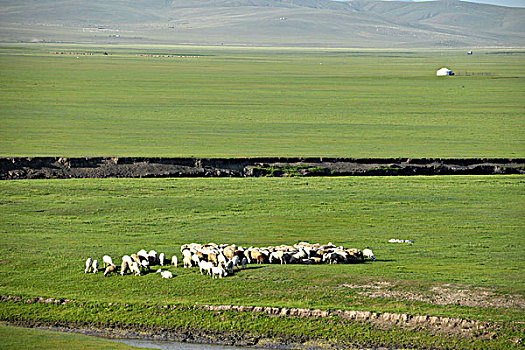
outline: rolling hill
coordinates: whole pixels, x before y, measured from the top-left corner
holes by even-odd
[[[479,4],[450,0],[427,2],[389,2],[366,0],[356,0],[349,2],[339,2],[327,0],[90,0],[0,0],[0,41],[8,42],[25,41],[66,42],[170,44],[253,45],[375,47],[517,47],[525,46],[525,9]]]

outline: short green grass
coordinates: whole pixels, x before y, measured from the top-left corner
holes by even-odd
[[[519,322],[525,321],[521,307],[475,307],[435,304],[399,298],[370,298],[345,285],[363,285],[384,282],[392,283],[390,290],[431,295],[433,287],[453,286],[464,289],[492,291],[496,297],[523,298],[525,293],[523,210],[525,176],[444,176],[434,177],[249,178],[245,179],[116,179],[30,180],[0,182],[0,251],[0,295],[38,296],[73,299],[74,303],[63,306],[3,302],[0,306],[0,320],[57,322],[104,327],[111,325],[138,327],[199,328],[225,332],[233,330],[268,336],[315,337],[365,346],[391,344],[407,347],[482,348],[500,349],[509,347],[525,333]],[[168,267],[176,276],[169,281],[154,273],[139,277],[84,274],[84,262],[87,257],[100,259],[107,253],[118,263],[121,256],[144,249],[179,255],[181,243],[210,242],[262,246],[295,243],[302,240],[361,248],[372,247],[379,261],[353,265],[254,265],[225,279],[215,280],[200,275],[198,270]],[[229,312],[219,317],[212,312],[178,309],[174,312],[162,309],[163,305],[190,306],[203,303],[401,312],[465,318],[506,323],[495,340],[446,338],[421,332],[384,331],[336,319],[325,321],[274,318]],[[413,239],[412,245],[386,243],[391,238]]]
[[[6,350],[32,349],[37,350],[58,349],[85,350],[83,349],[104,350],[130,350],[139,348],[108,340],[76,334],[69,334],[45,330],[31,329],[15,327],[9,327],[0,325],[0,337],[1,341],[0,348]]]
[[[480,50],[470,57],[462,51],[409,50],[405,51],[335,49],[300,49],[181,47],[138,47],[134,48],[54,45],[18,45],[0,46],[0,156],[274,156],[421,157],[525,157],[524,129],[525,53],[511,50],[504,54],[493,51]],[[460,75],[439,79],[434,72],[445,65]],[[143,54],[202,55],[198,57],[172,58],[138,57]],[[94,56],[56,55],[48,53],[56,50],[74,52],[97,52]],[[100,55],[107,50],[110,56]],[[465,75],[469,73],[490,75]]]
[[[190,305],[196,303],[264,305],[268,306],[381,310],[416,312],[455,316],[473,316],[484,319],[507,320],[524,318],[511,309],[471,308],[451,305],[441,306],[390,299],[371,299],[341,285],[385,281],[400,283],[398,287],[417,292],[424,291],[435,285],[448,283],[490,288],[502,293],[523,295],[525,291],[523,261],[524,233],[523,228],[524,176],[442,177],[350,178],[159,179],[125,180],[110,179],[86,180],[16,181],[0,183],[0,224],[2,255],[0,293],[5,294],[69,298],[88,301],[177,303]],[[101,259],[104,254],[110,254],[118,264],[120,256],[144,249],[180,255],[180,245],[192,242],[233,243],[246,246],[263,246],[296,243],[301,241],[337,244],[361,249],[371,246],[380,261],[356,265],[272,265],[256,266],[218,282],[202,276],[194,269],[173,269],[176,276],[173,280],[161,280],[159,275],[111,277],[83,273],[85,258]],[[390,238],[413,239],[416,243],[412,245],[388,244]],[[144,298],[143,290],[156,290]]]

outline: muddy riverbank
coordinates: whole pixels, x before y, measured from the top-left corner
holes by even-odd
[[[162,343],[171,342],[182,344],[200,345],[204,348],[214,346],[221,350],[221,347],[229,349],[233,347],[240,349],[254,348],[259,349],[278,349],[282,350],[297,349],[309,349],[314,350],[332,348],[348,348],[342,345],[327,341],[310,339],[300,337],[280,336],[269,338],[254,336],[232,331],[226,332],[215,332],[210,330],[192,329],[169,329],[161,327],[138,325],[91,325],[69,322],[62,322],[27,320],[11,320],[0,322],[1,325],[78,334],[117,340],[127,340],[129,344],[132,340],[145,341],[150,341]]]
[[[424,175],[482,175],[525,174],[525,159],[508,159],[504,158],[490,159],[481,158],[463,159],[449,159],[427,158],[418,159],[400,158],[292,158],[277,157],[257,158],[148,158],[128,157],[124,158],[106,157],[76,158],[46,157],[9,157],[0,159],[0,180],[25,179],[99,178],[196,177],[249,177],[272,176],[278,177],[297,176],[397,176]]]

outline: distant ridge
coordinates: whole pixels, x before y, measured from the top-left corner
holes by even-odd
[[[525,9],[489,5],[451,0],[421,2],[356,0],[349,2],[326,0],[124,0],[117,1],[97,0],[5,0],[0,3],[0,40],[5,42],[28,41],[113,43],[133,43],[239,45],[339,46],[346,47],[525,47]]]

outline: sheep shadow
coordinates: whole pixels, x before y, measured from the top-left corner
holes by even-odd
[[[264,268],[267,266],[248,266],[244,269],[242,269],[239,271],[252,270]]]

